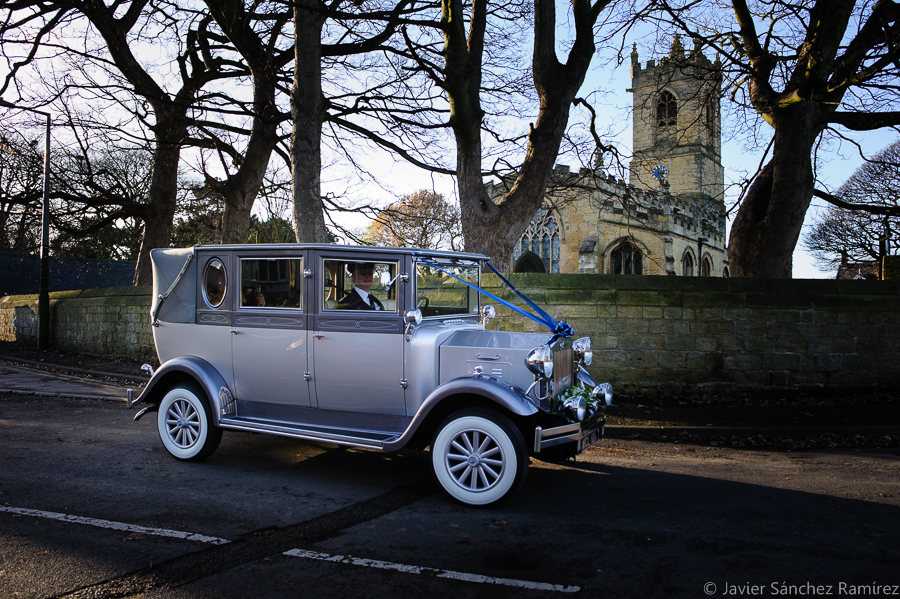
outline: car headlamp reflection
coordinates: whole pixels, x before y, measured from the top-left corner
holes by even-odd
[[[531,350],[527,355],[525,359],[525,363],[527,367],[532,373],[541,378],[550,379],[553,374],[553,354],[551,349],[545,345],[541,345]]]

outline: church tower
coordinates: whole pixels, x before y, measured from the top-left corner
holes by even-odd
[[[630,165],[630,185],[647,190],[664,190],[675,196],[706,203],[713,202],[718,206],[724,202],[724,172],[721,162],[721,132],[720,109],[721,81],[718,62],[713,63],[696,48],[686,56],[680,37],[676,35],[669,54],[657,64],[651,59],[643,69],[635,46],[631,55],[633,114],[633,158]]]

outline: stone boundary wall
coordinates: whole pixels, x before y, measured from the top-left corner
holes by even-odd
[[[900,281],[768,280],[647,276],[514,274],[509,280],[556,319],[570,322],[578,336],[590,336],[594,344],[594,360],[590,370],[598,380],[611,381],[619,388],[666,387],[674,390],[714,384],[752,388],[813,387],[868,387],[900,385]],[[122,287],[51,294],[51,342],[61,350],[139,359],[156,358],[149,321],[150,287]],[[37,343],[37,295],[0,297],[0,340]],[[498,318],[489,324],[489,328],[544,332],[543,326],[498,305]],[[486,290],[521,305],[513,293],[500,287],[494,274],[484,279]]]
[[[120,287],[51,293],[51,345],[60,350],[142,360],[156,358],[149,316],[151,288],[147,287]],[[38,333],[37,320],[38,295],[22,295],[0,297],[0,340],[37,344]]]
[[[772,280],[650,276],[513,274],[510,281],[557,320],[569,321],[578,336],[591,336],[595,351],[590,371],[598,380],[611,381],[619,388],[658,387],[678,389],[717,384],[752,388],[897,386],[900,382],[900,281]],[[491,323],[491,328],[542,332],[544,327],[507,309],[498,307],[498,322]],[[510,300],[515,295],[498,287],[496,276],[485,277],[485,289]]]

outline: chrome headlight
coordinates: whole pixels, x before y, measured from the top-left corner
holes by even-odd
[[[493,319],[496,315],[496,311],[493,305],[486,305],[481,307],[481,315],[482,325],[486,326],[489,320]]]
[[[532,373],[541,378],[550,379],[553,373],[553,354],[550,348],[544,344],[535,348],[528,353],[525,359],[525,363],[527,367]]]
[[[597,403],[599,405],[604,405],[608,406],[612,404],[613,394],[612,386],[608,383],[603,383],[596,386],[592,391],[591,395]]]
[[[592,348],[591,339],[588,337],[582,337],[573,342],[572,348],[575,354],[575,358],[577,362],[586,366],[590,365],[592,361]]]
[[[587,413],[587,403],[583,396],[578,395],[566,398],[563,402],[563,407],[576,421],[583,421]]]
[[[579,365],[577,370],[575,374],[576,380],[582,384],[585,388],[592,389],[598,384],[596,382],[587,370],[583,366]]]

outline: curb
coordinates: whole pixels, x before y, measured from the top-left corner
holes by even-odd
[[[607,425],[605,438],[632,436],[647,438],[668,439],[672,437],[685,436],[710,437],[716,436],[727,437],[735,436],[744,437],[762,436],[777,437],[792,437],[813,436],[829,434],[844,436],[884,435],[900,437],[900,425],[844,426],[774,427],[676,426],[668,427],[624,425]]]
[[[143,378],[141,374],[130,375],[105,371],[86,369],[58,364],[50,362],[44,362],[0,354],[0,362],[7,361],[24,365],[48,369],[55,371],[102,377],[107,377],[132,382],[145,382],[150,379]]]
[[[34,391],[27,391],[19,389],[8,389],[0,388],[0,394],[6,394],[26,396],[32,396],[48,398],[82,399],[91,400],[107,400],[119,402],[128,402],[126,397],[119,397],[112,395],[94,395],[88,394],[66,393],[65,394],[52,392]]]

